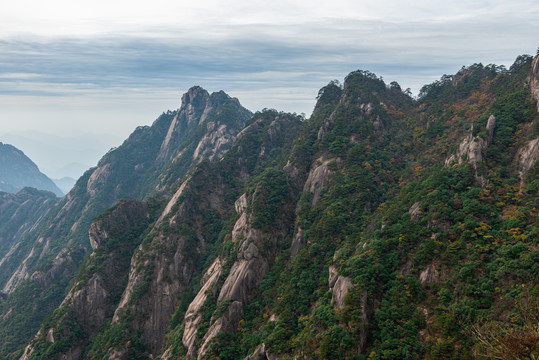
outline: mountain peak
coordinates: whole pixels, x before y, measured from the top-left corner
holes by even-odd
[[[209,98],[209,94],[206,90],[199,86],[193,86],[183,95],[181,100],[182,102],[182,107],[188,106],[190,105],[195,106],[200,105],[207,102]]]
[[[15,193],[21,189],[28,186],[43,190],[52,191],[58,196],[63,196],[62,191],[44,174],[40,172],[38,166],[21,151],[12,145],[6,144],[0,142],[0,191]]]
[[[184,139],[188,137],[199,126],[209,119],[221,123],[226,126],[231,125],[235,128],[234,133],[241,131],[247,119],[252,115],[250,111],[242,107],[237,98],[232,98],[223,91],[215,92],[210,95],[206,90],[199,86],[192,86],[182,97],[182,103],[170,125],[167,133],[162,143],[158,159],[164,159],[172,155],[175,147]],[[233,111],[228,113],[222,111],[226,108]],[[207,131],[211,131],[212,126],[208,125]],[[224,124],[228,122],[231,124]]]

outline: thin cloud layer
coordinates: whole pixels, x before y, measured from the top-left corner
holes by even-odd
[[[232,2],[226,6],[214,0],[189,7],[161,0],[145,5],[119,2],[100,14],[104,1],[93,2],[83,9],[55,0],[49,6],[61,10],[47,18],[39,14],[43,6],[27,11],[26,17],[17,3],[3,15],[0,42],[0,117],[3,127],[16,116],[28,127],[65,124],[64,129],[89,131],[88,117],[104,131],[127,134],[134,126],[149,123],[162,111],[178,107],[181,94],[193,85],[201,85],[210,91],[225,90],[253,111],[265,107],[310,114],[319,88],[357,69],[371,70],[389,81],[398,81],[403,88],[410,87],[416,94],[422,85],[433,81],[445,73],[454,73],[462,66],[478,62],[510,65],[518,54],[534,52],[539,43],[535,35],[539,32],[539,5],[524,0],[513,3],[493,1],[470,4],[464,1],[415,2],[411,4],[382,0],[374,4],[348,1],[324,2],[264,2],[249,4]],[[66,27],[71,27],[70,36],[60,35]],[[34,119],[39,114],[40,122]]]

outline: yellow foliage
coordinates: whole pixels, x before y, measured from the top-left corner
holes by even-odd
[[[492,228],[491,226],[485,223],[481,223],[480,226],[475,228],[474,230],[477,235],[481,236],[485,236]]]

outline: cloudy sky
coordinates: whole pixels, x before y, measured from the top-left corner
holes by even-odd
[[[421,86],[440,78],[443,73],[455,73],[462,66],[477,62],[510,65],[519,54],[534,54],[539,44],[539,2],[532,0],[497,1],[423,0],[408,2],[393,0],[315,0],[231,1],[133,0],[18,0],[3,3],[0,17],[0,134],[31,129],[65,136],[86,133],[109,133],[124,139],[136,126],[150,124],[161,112],[179,107],[182,93],[195,84],[211,91],[224,90],[254,112],[265,107],[311,115],[317,91],[332,79],[342,80],[349,72],[359,69],[374,71],[387,82],[398,81],[403,89],[410,87],[416,95]]]

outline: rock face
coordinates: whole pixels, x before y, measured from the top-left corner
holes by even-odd
[[[40,223],[59,201],[52,193],[45,191],[41,191],[31,188],[24,188],[16,194],[0,193],[0,269],[10,268],[9,264],[18,262],[14,256],[20,244],[17,240],[25,236],[35,228]],[[4,291],[9,292],[12,288],[6,284],[11,274],[3,270],[0,274],[0,284],[4,284]]]
[[[218,334],[223,331],[234,332],[239,321],[243,316],[243,308],[250,300],[252,290],[258,285],[269,269],[271,258],[263,256],[260,249],[267,245],[274,246],[277,240],[276,238],[264,238],[263,232],[252,227],[250,214],[246,214],[246,208],[242,205],[248,202],[244,193],[236,202],[236,208],[240,210],[241,214],[232,231],[232,242],[237,243],[239,247],[237,258],[222,286],[217,299],[217,304],[228,304],[224,313],[213,322],[203,338],[197,354],[199,360],[205,356],[211,343]]]
[[[233,142],[237,133],[236,131],[228,129],[226,125],[222,125],[212,122],[207,124],[208,133],[201,139],[196,148],[193,155],[193,161],[198,163],[204,158],[212,159],[216,156],[223,153],[224,149],[230,146]]]
[[[333,302],[337,311],[343,308],[345,304],[344,303],[345,298],[349,290],[352,285],[352,282],[350,278],[343,276],[338,276],[335,280],[332,288],[333,292],[332,302]]]
[[[237,134],[243,127],[246,121],[252,114],[240,105],[238,100],[230,97],[222,91],[210,95],[207,91],[196,85],[182,96],[182,105],[171,123],[160,149],[157,160],[164,160],[178,153],[176,148],[183,138],[184,140],[199,125],[205,125],[206,129],[192,156],[195,164],[205,158],[211,158],[220,154],[229,147]]]
[[[321,157],[317,162],[319,165],[314,166],[309,173],[309,174],[304,186],[304,191],[310,191],[312,194],[312,205],[316,205],[319,201],[322,190],[330,175],[331,175],[331,171],[329,170],[328,165],[333,159],[324,161]]]
[[[269,359],[266,352],[266,348],[265,344],[261,344],[263,345],[258,346],[253,353],[245,358],[245,360],[267,360]]]
[[[539,138],[535,139],[530,141],[525,145],[518,150],[516,157],[517,167],[519,175],[522,183],[529,171],[535,164],[539,158]]]
[[[166,333],[170,319],[178,305],[178,297],[183,293],[193,274],[195,258],[187,258],[185,249],[189,240],[184,236],[169,236],[158,228],[154,227],[155,236],[151,242],[140,246],[137,252],[132,256],[126,287],[114,312],[111,327],[116,328],[127,324],[130,328],[138,330],[145,345],[151,354],[158,354],[164,344]],[[175,224],[181,224],[189,210],[182,209],[163,220],[174,229],[177,229]],[[131,356],[129,340],[125,339],[119,346],[115,346],[114,350]],[[200,242],[190,245],[200,249]],[[136,315],[144,313],[143,317]]]
[[[419,220],[422,214],[421,207],[421,202],[416,202],[410,207],[409,212],[411,219],[415,221]]]
[[[532,63],[531,70],[529,78],[530,90],[533,97],[537,102],[537,109],[539,112],[539,56],[535,56],[535,57]]]
[[[203,318],[203,314],[199,313],[202,307],[209,295],[213,296],[217,296],[217,283],[222,272],[222,265],[223,261],[219,258],[217,258],[206,272],[203,279],[203,285],[193,301],[192,301],[187,310],[184,319],[184,334],[181,341],[187,350],[187,355],[191,357],[196,357],[196,345],[198,340],[197,335],[197,328]]]
[[[342,310],[345,306],[345,298],[352,286],[352,281],[349,277],[338,275],[337,269],[333,265],[329,267],[328,287],[332,290],[332,302],[336,311]],[[361,292],[360,302],[361,306],[361,320],[359,324],[360,340],[358,347],[359,352],[362,353],[366,347],[368,334],[369,321],[372,315],[373,310],[373,304],[369,303],[368,292],[365,290]]]
[[[430,284],[438,282],[440,276],[438,271],[434,265],[430,264],[420,273],[419,277],[419,281],[423,284],[427,283]]]
[[[290,254],[291,258],[295,258],[299,252],[303,244],[303,230],[299,226],[291,245],[290,252]]]
[[[445,160],[445,165],[450,166],[456,163],[460,165],[467,161],[472,165],[475,171],[476,178],[480,184],[484,184],[484,178],[478,172],[478,167],[483,161],[483,151],[491,144],[496,124],[496,119],[492,114],[488,119],[486,127],[487,133],[486,139],[480,136],[473,136],[473,127],[470,133],[459,145],[458,151]]]
[[[101,187],[107,182],[111,174],[111,163],[106,163],[100,166],[99,166],[93,171],[88,180],[86,186],[87,191],[91,196],[95,196],[98,192]]]

